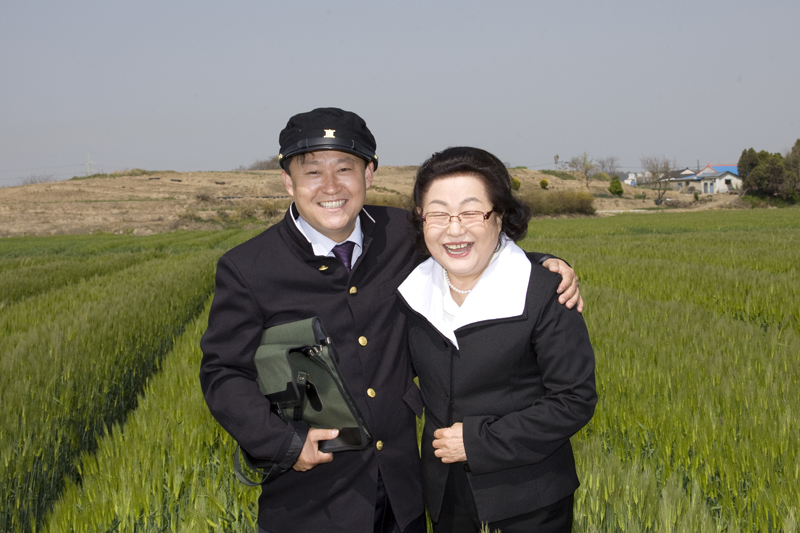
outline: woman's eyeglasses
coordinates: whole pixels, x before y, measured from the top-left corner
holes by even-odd
[[[466,211],[455,215],[451,215],[444,212],[430,212],[422,215],[421,218],[428,226],[438,228],[443,228],[449,225],[453,218],[457,218],[463,227],[475,226],[484,222],[491,215],[493,211],[486,212],[474,211]]]

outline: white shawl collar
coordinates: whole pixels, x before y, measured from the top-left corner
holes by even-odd
[[[451,326],[444,320],[443,301],[444,290],[449,290],[443,279],[443,267],[431,257],[418,266],[397,289],[410,307],[429,321],[433,326],[458,347],[455,331],[464,326],[482,321],[515,317],[522,315],[524,311],[531,270],[531,264],[524,251],[508,239],[495,260],[491,261],[462,305],[459,313]]]

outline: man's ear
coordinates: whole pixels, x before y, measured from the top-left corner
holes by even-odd
[[[374,164],[371,160],[367,165],[365,171],[365,179],[366,189],[370,188],[372,184],[374,176]]]
[[[284,185],[289,195],[293,197],[294,196],[293,191],[293,183],[290,175],[283,169],[281,175],[284,181]]]

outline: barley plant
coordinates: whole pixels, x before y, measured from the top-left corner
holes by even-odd
[[[800,209],[773,210],[632,215],[603,218],[533,221],[523,248],[553,253],[570,261],[582,278],[581,289],[587,304],[585,316],[596,352],[599,401],[593,421],[572,439],[582,485],[576,494],[574,532],[796,532],[800,506],[800,346],[798,265],[800,261]],[[128,405],[139,405],[128,417],[111,420],[87,413],[104,412],[103,399],[114,367],[137,368],[136,357],[121,356],[100,346],[118,346],[113,316],[134,323],[119,307],[146,306],[149,314],[161,316],[173,301],[158,295],[163,271],[174,268],[174,261],[202,264],[199,248],[188,245],[175,252],[179,240],[166,236],[141,249],[135,239],[115,247],[103,235],[74,243],[97,271],[56,289],[34,288],[6,305],[2,315],[3,375],[16,374],[4,381],[3,404],[8,414],[1,425],[5,463],[2,492],[9,504],[4,531],[38,520],[33,513],[21,514],[31,498],[56,496],[28,479],[48,480],[39,457],[60,457],[68,447],[72,457],[64,466],[67,487],[38,529],[53,532],[255,531],[257,490],[238,485],[231,471],[231,440],[207,412],[198,386],[199,340],[205,326],[205,313],[192,320],[177,340],[161,347],[167,354],[144,390],[138,387]],[[49,252],[38,255],[21,240],[0,261],[0,270],[22,264],[37,272],[45,272],[49,255],[69,253],[51,242]],[[126,269],[91,262],[92,250],[147,254]],[[8,367],[9,353],[21,341],[39,335],[51,340],[37,344],[35,361]],[[210,248],[234,246],[245,234],[230,233],[215,240],[210,234],[192,234]],[[140,316],[137,328],[156,336],[166,317],[149,322]],[[89,434],[97,446],[75,447],[70,439]],[[92,353],[89,363],[69,363],[81,353]],[[212,279],[206,271],[198,285],[208,287]],[[53,327],[45,328],[35,313],[40,312]],[[101,296],[113,302],[97,308]],[[194,302],[207,301],[202,289]],[[54,342],[52,335],[74,342]],[[147,354],[160,351],[147,344]]]
[[[122,427],[118,426],[100,444],[96,452],[84,454],[82,462],[82,481],[80,485],[70,482],[43,528],[47,532],[94,532],[119,531],[142,532],[183,531],[256,532],[256,491],[238,483],[232,475],[232,441],[207,411],[199,385],[198,370],[201,356],[199,340],[207,324],[208,304],[205,310],[184,332],[165,361],[163,371],[150,381],[136,410]]]
[[[84,237],[0,240],[0,264],[19,263],[3,272],[16,281],[14,287],[28,287],[29,292],[18,292],[0,307],[0,401],[5,409],[0,425],[0,492],[4,499],[0,511],[0,531],[34,530],[59,494],[65,479],[79,479],[81,469],[76,461],[81,452],[94,450],[97,439],[135,407],[138,394],[188,320],[195,317],[213,288],[213,272],[216,259],[225,250],[215,245],[233,237],[228,233],[185,234],[141,241],[99,235],[94,242]],[[27,258],[34,264],[28,269],[18,268]],[[105,257],[109,266],[103,269],[101,257]],[[88,267],[84,272],[78,267],[82,261]],[[140,248],[134,256],[130,248]]]
[[[800,210],[790,209],[780,211],[724,212],[615,217],[601,220],[533,221],[524,247],[554,253],[571,260],[582,277],[582,288],[587,304],[586,317],[596,354],[599,401],[593,422],[573,439],[582,485],[576,495],[575,531],[775,531],[794,532],[800,504],[800,348],[798,263],[800,259]]]

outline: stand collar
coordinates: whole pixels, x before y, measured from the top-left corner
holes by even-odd
[[[456,332],[460,329],[475,323],[521,316],[524,312],[531,269],[531,264],[524,251],[511,241],[506,240],[497,258],[489,263],[471,292],[466,298],[452,324],[448,324],[444,317],[443,303],[445,291],[450,291],[443,279],[443,267],[431,257],[418,266],[399,287],[398,291],[411,309],[425,318],[435,328],[458,347]]]

